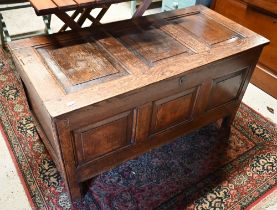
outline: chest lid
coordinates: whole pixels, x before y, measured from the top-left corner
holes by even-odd
[[[107,24],[90,29],[85,29],[78,32],[69,32],[32,38],[11,42],[9,46],[20,68],[20,73],[24,76],[37,92],[41,100],[45,102],[47,109],[52,116],[56,116],[132,91],[163,80],[181,75],[205,65],[261,45],[267,44],[268,40],[202,6],[195,6],[186,9],[149,16],[136,19]],[[67,106],[71,101],[75,101],[74,106]]]

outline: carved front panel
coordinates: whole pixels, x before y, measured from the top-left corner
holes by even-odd
[[[92,124],[87,127],[79,129],[74,132],[74,137],[78,160],[79,164],[81,164],[105,155],[123,148],[132,144],[133,142],[132,138],[133,118],[133,112],[129,111],[112,117],[96,123]]]
[[[151,124],[151,133],[153,133],[161,131],[161,130],[169,128],[178,124],[186,121],[190,121],[192,118],[193,110],[196,99],[197,88],[192,88],[192,89],[164,98],[154,102],[153,107],[152,119]]]

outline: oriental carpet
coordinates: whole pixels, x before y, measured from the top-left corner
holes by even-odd
[[[186,136],[181,137],[169,144],[145,154],[97,177],[89,187],[89,191],[82,200],[70,203],[63,181],[44,145],[39,138],[33,119],[28,107],[21,83],[9,55],[1,51],[0,56],[0,116],[1,128],[6,137],[6,141],[11,153],[14,157],[15,163],[33,209],[101,209],[105,210],[114,209],[126,210],[149,209],[195,209],[199,210],[244,209],[254,204],[268,192],[275,191],[277,180],[277,127],[244,104],[241,105],[233,125],[231,137],[224,141],[217,138],[218,130],[216,124],[212,124]]]

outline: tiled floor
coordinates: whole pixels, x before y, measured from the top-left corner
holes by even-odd
[[[0,133],[0,187],[0,202],[1,210],[20,210],[31,209],[30,205],[21,183],[2,135]],[[37,17],[31,8],[17,10],[16,13],[13,11],[4,12],[3,15],[9,30],[11,34],[15,34],[27,32],[33,30],[43,29],[44,26],[41,18]],[[277,123],[277,101],[256,87],[250,84],[242,101],[272,121]],[[109,22],[123,19],[131,18],[129,3],[115,4],[104,17],[103,22]],[[52,25],[53,30],[55,33],[62,24],[63,23],[53,16]],[[158,9],[147,12],[149,13],[160,12],[160,10]],[[277,209],[277,206],[273,207],[271,205],[271,209]],[[274,114],[268,110],[274,110]]]

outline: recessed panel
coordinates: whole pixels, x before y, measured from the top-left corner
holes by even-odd
[[[209,109],[211,109],[229,102],[236,99],[242,86],[244,82],[244,78],[245,78],[247,72],[247,68],[235,73],[233,73],[233,74],[218,78],[218,79],[214,80],[213,85],[209,99],[208,108]]]
[[[211,46],[231,39],[240,37],[241,36],[224,26],[212,19],[200,13],[197,14],[189,15],[188,16],[167,20],[171,23],[178,24],[178,27],[182,28],[198,38],[207,44]]]
[[[122,148],[126,147],[132,143],[132,130],[133,116],[132,112],[128,112],[110,118],[91,125],[87,128],[80,129],[74,132],[75,134],[75,142],[78,159],[80,164],[97,158],[101,156],[105,155]]]
[[[49,49],[49,53],[52,57],[61,70],[67,77],[73,85],[79,84],[113,74],[117,73],[119,72],[103,54],[98,49],[95,44],[90,44],[86,43],[86,44],[75,45],[67,47],[50,50]]]
[[[166,128],[168,128],[175,125],[180,123],[191,119],[194,105],[197,88],[194,88],[187,91],[159,100],[154,103],[153,113],[151,126],[152,128],[152,132],[156,132]]]
[[[147,27],[140,27],[134,28],[132,27],[125,30],[118,31],[116,32],[112,32],[116,38],[121,41],[124,45],[143,61],[148,65],[154,65],[155,62],[168,58],[185,53],[189,53],[189,49],[187,48],[168,34],[161,30],[152,26]]]
[[[39,48],[37,49],[40,54],[42,58],[48,66],[49,71],[56,77],[56,81],[62,86],[67,93],[79,90],[85,88],[89,86],[118,78],[128,74],[124,67],[118,62],[108,50],[101,46],[101,45],[98,41],[82,43],[76,41],[76,43],[64,43],[60,46],[50,46]]]

